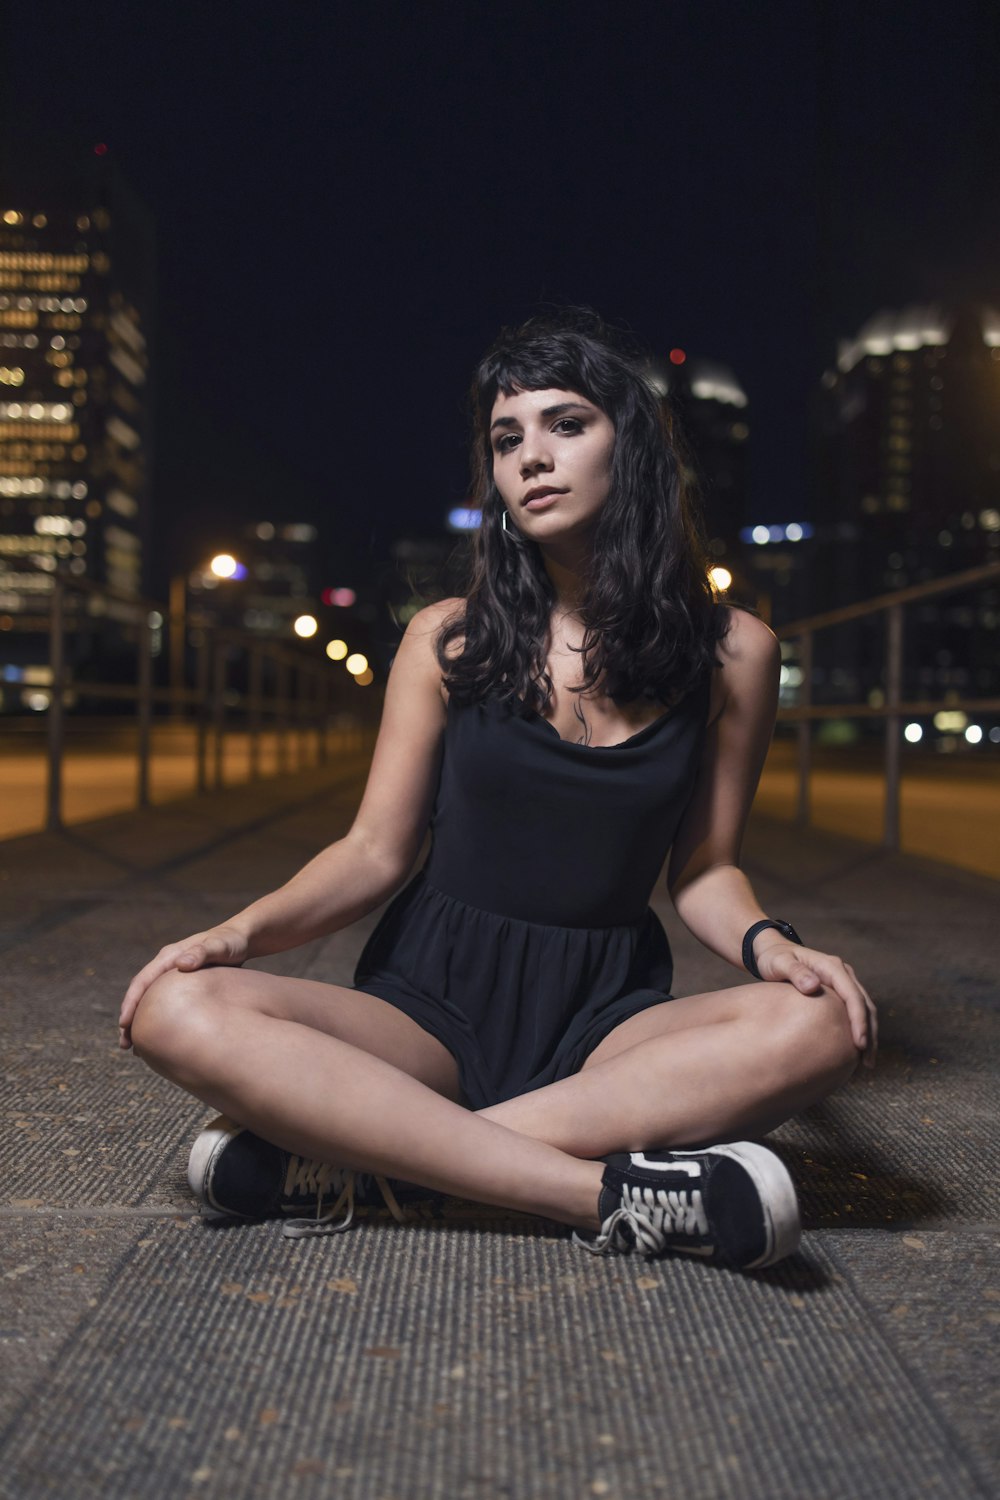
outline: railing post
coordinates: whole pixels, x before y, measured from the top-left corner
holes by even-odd
[[[214,771],[213,784],[214,790],[220,790],[224,785],[225,692],[226,688],[226,646],[224,641],[216,638],[213,655],[212,715],[213,721],[213,749]]]
[[[306,664],[300,662],[295,669],[296,691],[297,751],[297,769],[302,770],[308,763],[308,710],[307,687],[309,673]]]
[[[138,626],[137,740],[138,762],[137,795],[137,807],[144,808],[149,805],[149,767],[152,709],[152,631],[147,610],[142,609],[139,616]]]
[[[883,847],[896,853],[900,846],[901,742],[899,709],[902,688],[903,634],[902,604],[896,603],[887,609],[886,674],[885,761],[885,792],[883,838]]]
[[[184,692],[185,686],[186,628],[186,599],[187,575],[182,573],[170,579],[168,611],[169,619],[169,656],[170,716],[176,722],[182,722],[185,716]]]
[[[207,789],[207,745],[209,670],[209,638],[207,630],[203,625],[201,629],[197,655],[197,794],[204,794]]]
[[[796,821],[801,826],[808,826],[810,819],[811,724],[810,717],[802,717],[798,724],[798,787]],[[806,709],[811,707],[813,649],[813,636],[810,630],[800,636],[800,667],[802,679],[799,703],[801,708]]]
[[[65,636],[65,584],[59,572],[54,575],[49,618],[50,626],[49,655],[51,678],[51,692],[48,717],[48,771],[46,831],[59,832],[62,828],[62,762],[64,742]]]
[[[277,658],[277,766],[279,775],[287,773],[288,768],[287,721],[289,709],[288,694],[288,665],[286,656],[282,651]]]
[[[249,729],[249,774],[252,781],[260,778],[260,743],[262,664],[260,649],[255,645],[251,645],[249,667],[249,696],[250,700]]]
[[[327,699],[328,685],[328,674],[321,665],[317,670],[315,675],[317,694],[318,733],[318,758],[321,766],[326,764],[328,757],[328,743],[327,739],[328,723],[328,703]]]

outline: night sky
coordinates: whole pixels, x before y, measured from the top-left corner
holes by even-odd
[[[752,512],[757,521],[810,515],[809,397],[836,344],[879,308],[917,300],[1000,299],[1000,154],[990,114],[1000,73],[989,5],[976,3],[689,3],[395,4],[53,4],[10,7],[3,106],[9,125],[85,153],[102,140],[153,211],[158,225],[159,293],[156,531],[171,562],[240,519],[312,519],[320,524],[332,582],[380,565],[400,529],[434,530],[466,490],[465,393],[473,364],[501,324],[527,316],[541,302],[583,302],[628,325],[659,353],[676,346],[731,365],[750,396]]]

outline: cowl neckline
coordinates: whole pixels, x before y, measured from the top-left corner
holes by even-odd
[[[592,745],[568,739],[562,736],[554,724],[535,709],[528,706],[524,699],[518,695],[513,695],[514,701],[523,709],[523,714],[517,715],[526,723],[539,726],[558,742],[572,750],[590,753],[605,751],[619,751],[643,742],[694,700],[699,701],[703,693],[695,688],[643,727],[623,740],[606,745]]]

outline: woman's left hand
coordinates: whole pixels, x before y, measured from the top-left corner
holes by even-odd
[[[791,983],[803,994],[815,994],[823,985],[833,991],[846,1006],[855,1045],[862,1053],[865,1066],[874,1068],[878,1035],[876,1006],[867,991],[859,982],[852,966],[837,956],[786,942],[776,942],[766,946],[755,958],[762,979],[770,981],[782,980]]]

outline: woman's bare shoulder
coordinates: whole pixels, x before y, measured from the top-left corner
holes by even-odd
[[[421,608],[412,618],[406,632],[415,635],[435,634],[446,624],[463,619],[466,603],[465,597],[455,596],[432,602]]]
[[[430,603],[418,611],[411,619],[406,629],[400,652],[415,653],[422,663],[422,670],[428,673],[442,699],[447,702],[447,691],[444,686],[441,665],[436,651],[442,630],[449,625],[463,622],[466,602],[464,597],[454,596]],[[445,657],[450,661],[462,653],[464,638],[460,630],[444,645]]]
[[[724,667],[731,665],[746,667],[766,666],[780,660],[780,642],[772,630],[759,616],[744,608],[732,605],[720,605],[724,609],[727,626],[726,631],[718,643],[717,650]]]

